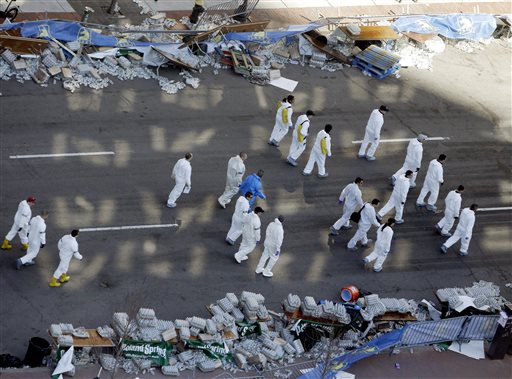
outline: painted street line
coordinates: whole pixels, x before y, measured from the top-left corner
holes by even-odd
[[[382,139],[378,142],[382,143],[386,143],[403,142],[409,142],[413,137],[412,138],[392,139]],[[448,140],[451,138],[449,137],[428,137],[428,140],[426,141],[433,141]],[[360,144],[364,141],[360,140],[356,140],[358,141],[352,141],[353,144]]]
[[[160,228],[164,228],[177,227],[180,225],[178,224],[156,224],[154,225],[143,225],[123,226],[111,227],[89,228],[80,228],[79,231],[82,232],[89,232],[104,231],[127,230],[141,229]]]
[[[494,211],[508,211],[512,210],[512,206],[510,207],[500,207],[482,208],[478,208],[477,212]]]
[[[17,155],[11,156],[8,158],[13,159],[18,159],[41,158],[64,157],[86,156],[109,155],[115,155],[115,152],[109,151],[105,151],[103,152],[99,152],[77,153],[71,153],[49,154],[27,155]]]

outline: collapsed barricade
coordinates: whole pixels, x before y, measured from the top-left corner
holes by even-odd
[[[340,370],[359,360],[394,346],[424,346],[446,341],[464,341],[470,339],[491,339],[496,331],[499,316],[496,315],[506,302],[500,295],[499,288],[492,283],[481,281],[464,289],[442,289],[437,292],[440,301],[449,308],[443,319],[433,305],[425,300],[419,303],[413,300],[390,298],[380,298],[378,294],[364,293],[352,302],[322,300],[318,302],[311,296],[301,297],[290,293],[282,304],[284,313],[277,313],[266,308],[264,295],[245,291],[238,296],[231,292],[207,307],[210,317],[196,316],[173,320],[158,319],[153,309],[141,308],[134,314],[123,312],[114,313],[111,324],[92,329],[76,328],[69,324],[54,324],[49,328],[55,345],[60,349],[70,346],[83,346],[84,338],[99,335],[104,346],[111,346],[113,350],[100,355],[99,361],[106,371],[122,369],[129,373],[146,372],[158,366],[165,375],[177,376],[185,370],[213,371],[219,368],[235,373],[254,371],[260,372],[292,372],[289,367],[305,361],[313,368],[316,362],[321,366],[329,362],[330,371]],[[462,309],[455,296],[469,297],[472,302]],[[77,349],[77,359],[84,360],[84,352]],[[469,310],[471,316],[463,315]]]

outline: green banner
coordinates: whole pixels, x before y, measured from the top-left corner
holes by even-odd
[[[252,323],[244,322],[236,322],[237,328],[237,330],[239,337],[245,337],[253,334],[260,335],[261,335],[261,327],[259,322],[250,322]]]
[[[224,359],[222,358],[232,359],[232,356],[229,350],[225,344],[223,345],[215,342],[211,343],[205,343],[198,340],[187,340],[187,346],[191,348],[203,350],[207,356],[213,359]]]
[[[172,350],[172,345],[165,342],[150,342],[131,340],[123,340],[121,348],[122,356],[126,358],[138,358],[151,360],[153,365],[160,366],[167,365],[169,356]]]

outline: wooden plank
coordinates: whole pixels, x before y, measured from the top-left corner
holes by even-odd
[[[379,321],[417,321],[417,318],[412,315],[409,313],[390,312],[386,312],[385,314],[379,316],[375,316],[373,319],[374,322]]]
[[[29,38],[7,35],[0,35],[0,46],[7,48],[17,54],[40,54],[44,49],[48,47],[48,41],[40,39]]]
[[[332,326],[346,326],[346,324],[342,324],[335,320],[328,319],[322,318],[318,318],[304,315],[300,309],[298,309],[293,312],[289,312],[285,311],[286,316],[291,319],[299,320],[300,319],[316,323]]]
[[[89,334],[89,338],[83,338],[73,337],[73,346],[76,347],[114,347],[115,345],[111,339],[101,337],[95,329],[85,329]],[[57,338],[50,336],[56,345],[57,343]]]
[[[431,39],[438,35],[436,34],[423,34],[411,32],[404,32],[403,34],[409,38],[413,40],[421,43],[425,43],[426,41]]]
[[[191,66],[188,64],[179,60],[168,53],[156,47],[152,46],[151,45],[152,48],[163,56],[167,59],[173,64],[179,67],[181,67],[196,71],[198,71],[198,68]]]
[[[395,30],[388,26],[359,26],[361,30],[360,35],[352,35],[348,30],[346,26],[340,26],[339,29],[345,33],[349,38],[355,41],[363,41],[386,40],[394,40],[399,38],[399,34]]]

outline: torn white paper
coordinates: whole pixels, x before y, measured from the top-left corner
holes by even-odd
[[[298,83],[298,81],[296,81],[282,77],[278,78],[280,79],[277,79],[270,81],[270,84],[274,86],[285,90],[289,92],[293,92],[295,89]]]
[[[453,342],[450,346],[448,350],[450,350],[464,355],[474,359],[485,359],[484,345],[484,341],[478,340],[473,340],[468,343],[461,343]]]

